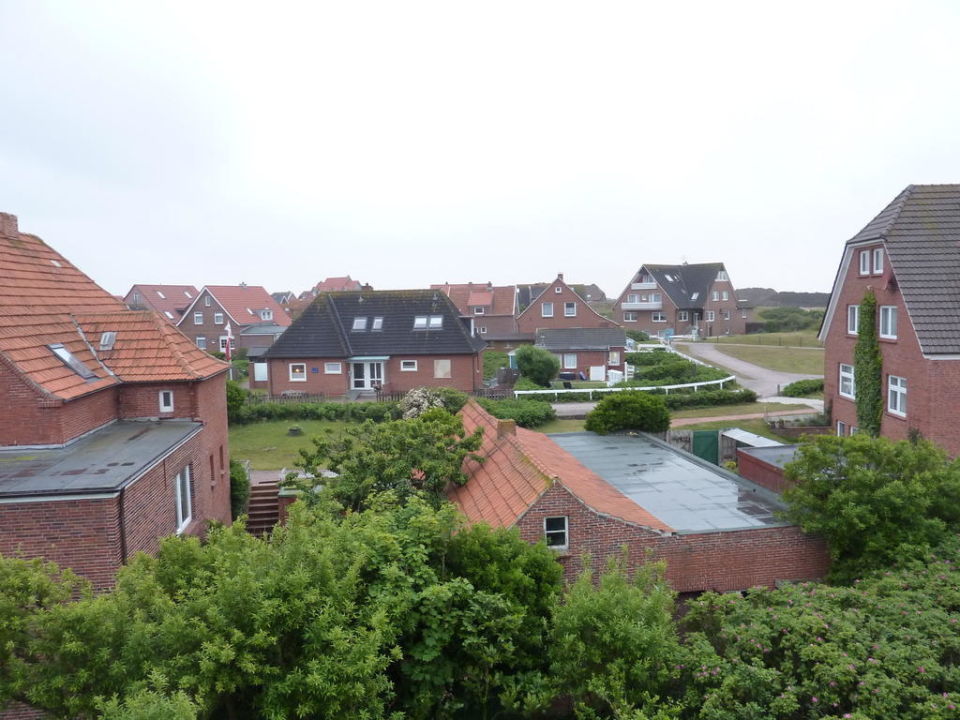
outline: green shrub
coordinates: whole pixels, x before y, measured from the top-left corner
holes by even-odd
[[[546,350],[530,345],[524,345],[517,349],[515,356],[518,369],[522,377],[528,378],[542,387],[546,387],[558,374],[560,367],[560,363],[557,357]]]
[[[824,387],[824,379],[806,379],[793,382],[782,388],[780,395],[790,397],[807,397],[823,391]]]
[[[543,386],[539,385],[528,378],[522,376],[518,378],[513,387],[514,390],[544,390]]]
[[[682,393],[672,392],[661,396],[669,409],[674,410],[752,403],[757,401],[757,393],[748,389],[738,390],[702,390],[695,392],[686,392]]]
[[[631,430],[649,432],[664,432],[670,428],[670,415],[663,397],[641,392],[629,391],[606,395],[592,411],[586,415],[585,430],[605,434],[622,430]]]
[[[351,422],[361,422],[368,419],[377,422],[398,419],[401,415],[398,403],[390,402],[339,403],[333,402],[310,402],[292,403],[265,402],[261,403],[248,403],[242,406],[230,422],[241,424],[259,421],[288,420],[321,420]]]
[[[495,417],[502,419],[514,419],[519,426],[529,428],[538,427],[556,418],[556,412],[547,401],[519,399],[493,400],[479,397],[478,403],[488,412]]]
[[[882,358],[877,335],[877,303],[873,290],[868,290],[861,302],[859,310],[858,337],[854,352],[854,370],[856,381],[856,415],[860,431],[874,437],[880,434],[884,403]]]
[[[488,350],[482,354],[483,364],[483,374],[484,380],[489,380],[497,376],[497,371],[502,367],[507,367],[509,363],[507,352]]]
[[[244,389],[236,382],[231,380],[226,380],[226,398],[228,421],[230,423],[237,422],[248,397],[248,392]]]
[[[249,477],[243,464],[239,461],[232,458],[230,460],[230,489],[231,511],[232,518],[235,520],[246,511],[250,493],[250,482]]]
[[[643,331],[633,330],[625,330],[626,337],[627,337],[637,342],[647,342],[650,338],[649,334]]]
[[[625,359],[627,363],[636,366],[656,365],[676,356],[675,354],[671,353],[664,348],[657,348],[651,351],[627,353]]]
[[[824,310],[807,310],[796,307],[775,307],[761,310],[758,314],[759,318],[764,321],[764,332],[772,333],[779,332],[792,332],[815,328],[819,327],[824,315]]]

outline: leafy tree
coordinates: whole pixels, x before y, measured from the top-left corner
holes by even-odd
[[[237,382],[227,379],[226,384],[227,410],[228,420],[231,424],[240,419],[247,397],[247,391],[240,386]]]
[[[230,460],[230,479],[231,515],[234,520],[246,511],[248,501],[250,494],[250,480],[247,472],[242,462],[232,458]]]
[[[858,337],[854,353],[854,371],[857,421],[860,431],[874,437],[879,437],[883,412],[882,357],[877,334],[876,299],[872,291],[868,290],[860,304],[858,327]]]
[[[625,391],[606,395],[586,417],[585,429],[602,434],[624,430],[631,430],[647,432],[664,432],[670,428],[670,415],[663,397],[642,392]]]
[[[834,563],[832,572],[836,578],[847,579],[871,569],[886,568],[903,556],[917,556],[960,529],[960,466],[929,442],[895,442],[858,433],[850,437],[820,436],[801,445],[794,461],[787,466],[786,476],[796,484],[783,494],[788,506],[785,516],[808,532],[819,534],[827,540]]]
[[[544,349],[529,345],[523,345],[517,349],[515,355],[518,369],[522,377],[525,377],[542,387],[547,387],[559,372],[560,364],[556,356]]]
[[[401,503],[414,494],[423,493],[437,504],[448,482],[461,484],[467,480],[461,468],[463,460],[479,448],[482,440],[482,430],[478,429],[470,436],[466,435],[460,418],[436,407],[415,418],[377,424],[370,421],[341,430],[328,430],[320,437],[313,439],[314,450],[301,452],[301,460],[298,464],[309,478],[320,478],[325,467],[339,475],[323,482],[329,495],[346,508],[357,510],[364,508],[372,496],[390,490]],[[316,479],[287,481],[301,490],[301,500],[313,502]]]

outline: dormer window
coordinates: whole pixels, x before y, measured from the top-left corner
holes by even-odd
[[[96,378],[95,373],[79,360],[66,348],[61,344],[52,344],[47,347],[70,369],[84,379],[92,379]]]
[[[260,316],[261,320],[266,321],[271,321],[273,318],[273,314],[272,310],[268,309],[264,309],[260,311]]]
[[[367,327],[367,317],[365,316],[354,317],[352,328],[353,331],[365,331]]]
[[[473,310],[475,316],[476,315],[484,315],[485,313],[485,308],[482,306],[475,306]]]
[[[382,330],[383,324],[383,317],[378,316],[374,318],[373,316],[371,329],[375,331]]]

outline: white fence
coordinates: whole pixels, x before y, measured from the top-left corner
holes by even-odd
[[[628,391],[663,391],[668,395],[670,390],[685,389],[691,388],[695,391],[702,387],[718,385],[722,390],[725,383],[737,380],[733,374],[723,379],[683,384],[628,387],[608,388],[555,389],[535,390],[524,390],[514,391],[515,398],[530,395],[552,395],[557,400],[561,394],[582,393],[589,393],[589,399],[593,400],[593,393],[602,394],[606,393]]]

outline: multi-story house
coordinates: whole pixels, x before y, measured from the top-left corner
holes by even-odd
[[[247,348],[250,358],[259,357],[293,321],[287,313],[263,287],[241,284],[236,286],[205,286],[186,309],[177,326],[186,335],[191,338],[198,348],[212,352],[226,350],[228,323],[234,340],[232,348]]]
[[[733,286],[723,263],[660,265],[645,264],[640,267],[614,304],[614,317],[627,330],[636,330],[659,336],[670,335],[686,335],[709,336],[744,333],[747,313],[739,307]]]
[[[820,333],[825,349],[825,396],[838,436],[857,432],[856,397],[858,381],[855,370],[854,351],[861,325],[860,305],[867,292],[876,296],[876,321],[882,361],[881,387],[884,399],[880,435],[894,439],[905,439],[914,431],[942,446],[950,455],[960,455],[960,433],[956,421],[956,406],[960,399],[960,191],[960,185],[909,185],[877,216],[846,243]]]
[[[496,346],[513,346],[518,340],[516,299],[517,291],[516,286],[494,286],[490,283],[477,284],[476,283],[452,284],[448,283],[431,285],[431,289],[443,291],[453,302],[463,318],[471,324],[474,333],[490,344]]]
[[[517,317],[517,328],[520,335],[528,342],[534,342],[537,330],[552,329],[595,328],[619,328],[618,323],[597,313],[572,287],[565,283],[563,274],[561,272],[552,283],[546,284],[538,295],[530,300],[528,305],[520,311]]]
[[[39,238],[19,232],[16,216],[0,213],[0,531],[0,553],[47,558],[88,578],[97,589],[110,586],[119,567],[137,551],[154,552],[164,535],[204,533],[209,520],[230,522],[230,491],[225,391],[226,365],[200,350],[154,311],[131,311]]]
[[[167,322],[176,325],[183,316],[185,310],[199,294],[197,288],[191,285],[155,285],[137,284],[132,286],[123,299],[124,303],[132,310],[152,310],[160,314]]]
[[[378,391],[389,393],[403,392],[422,386],[451,387],[470,392],[482,385],[482,363],[479,355],[485,343],[473,334],[456,307],[446,295],[438,290],[370,291],[319,294],[264,356],[270,394],[277,395],[293,392],[337,397],[368,394]]]

